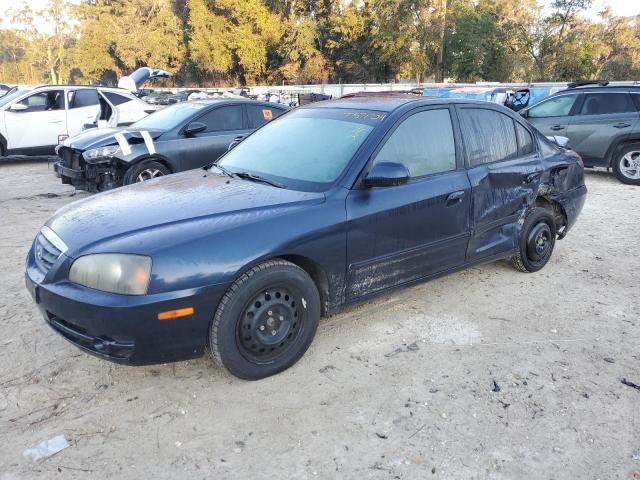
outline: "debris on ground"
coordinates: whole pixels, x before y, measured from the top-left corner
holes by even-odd
[[[639,385],[627,380],[628,379],[624,378],[621,381],[621,383],[627,386],[640,390],[640,385]]]
[[[611,364],[615,363],[615,360],[613,358],[609,357],[604,357],[604,361],[608,363],[613,363]]]
[[[70,446],[64,435],[60,435],[41,442],[25,450],[23,454],[26,459],[36,462],[50,457],[56,454]]]
[[[499,386],[495,380],[493,380],[493,386],[492,391],[497,393],[501,391],[501,387]]]

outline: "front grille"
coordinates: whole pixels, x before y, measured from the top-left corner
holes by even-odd
[[[46,237],[51,235],[44,228],[37,234],[34,250],[35,261],[38,268],[42,273],[46,274],[58,259],[63,252],[61,249],[60,240],[52,240]],[[54,241],[60,245],[58,246],[54,245]]]

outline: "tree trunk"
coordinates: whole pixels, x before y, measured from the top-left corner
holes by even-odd
[[[446,28],[447,2],[449,0],[442,0],[442,18],[440,28],[439,42],[439,46],[437,54],[436,69],[436,82],[440,83],[444,82],[444,47]]]

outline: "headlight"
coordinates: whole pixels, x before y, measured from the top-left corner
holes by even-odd
[[[114,293],[130,295],[142,295],[146,294],[149,282],[152,262],[150,257],[138,255],[120,254],[106,253],[108,254],[93,254],[80,257],[73,262],[69,275],[69,280],[75,283],[99,290]]]
[[[110,146],[106,146],[88,150],[83,153],[84,160],[89,160],[98,158],[103,157],[111,157],[119,153],[120,153],[120,149],[119,145],[112,145]]]

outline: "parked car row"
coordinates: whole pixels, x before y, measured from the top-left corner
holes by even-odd
[[[63,207],[39,230],[26,261],[26,286],[49,326],[83,350],[108,360],[128,364],[148,364],[198,357],[209,351],[215,363],[238,377],[257,380],[282,371],[296,363],[312,343],[321,316],[388,291],[485,262],[508,258],[517,270],[536,273],[550,260],[556,240],[564,238],[577,220],[586,198],[582,161],[576,153],[552,143],[521,116],[501,106],[481,101],[389,96],[318,102],[289,110],[273,104],[246,101],[182,103],[148,116],[130,129],[87,133],[63,143],[61,164],[55,168],[65,179],[78,173],[87,184],[102,175],[119,175],[119,165],[139,165],[152,158],[145,170],[122,169],[129,182],[155,176],[153,168],[160,170],[159,154],[179,159],[174,168],[189,168],[212,160],[227,142],[260,127],[207,166],[94,195]],[[207,134],[221,138],[220,150],[210,154]]]
[[[94,129],[65,141],[56,149],[60,159],[53,167],[62,182],[90,192],[97,192],[203,166],[210,163],[226,152],[230,144],[238,141],[268,121],[277,117],[287,110],[285,106],[247,100],[204,100],[173,105],[146,117],[127,128]]]

